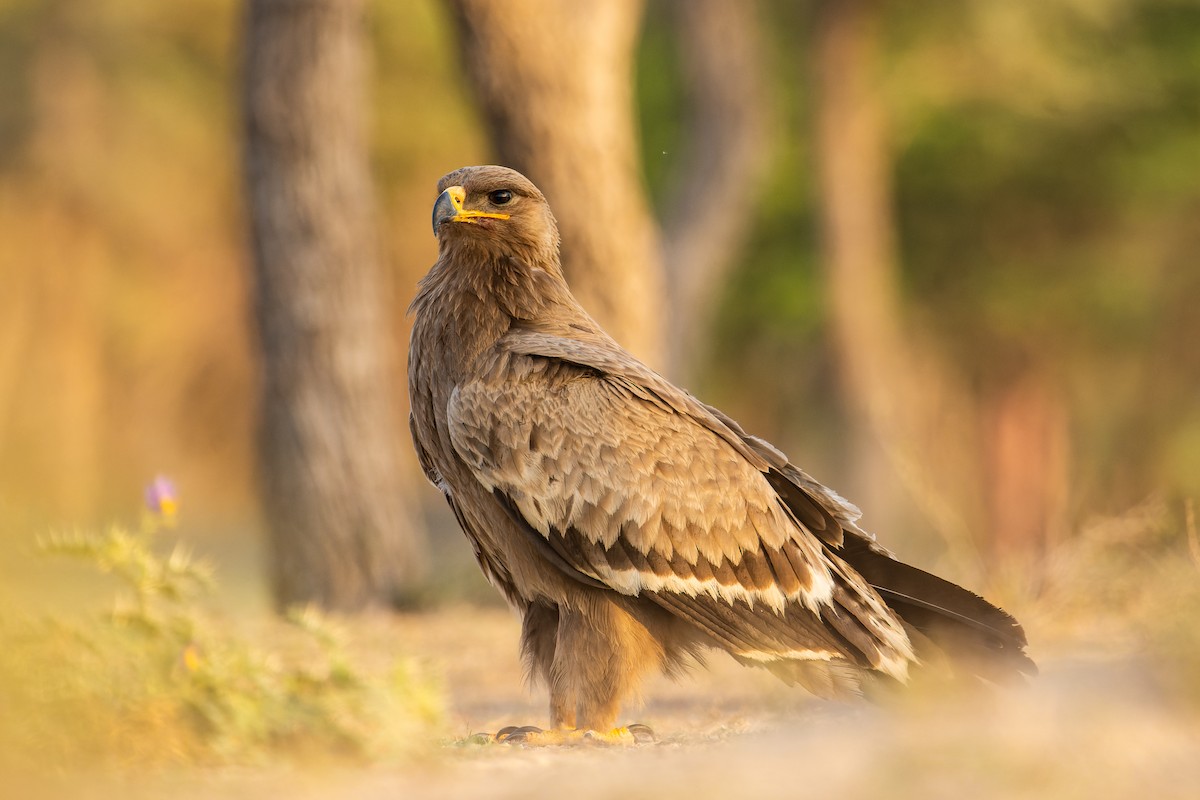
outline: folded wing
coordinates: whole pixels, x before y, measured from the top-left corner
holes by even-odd
[[[902,679],[914,654],[902,624],[870,585],[828,547],[843,535],[836,515],[805,493],[787,503],[773,483],[788,480],[771,462],[779,452],[750,437],[607,342],[590,343],[519,330],[507,337],[480,378],[456,389],[448,410],[449,431],[456,452],[501,507],[535,538],[550,561],[577,580],[629,595],[646,596],[697,627],[738,658],[766,665],[790,660],[838,662],[881,670]]]

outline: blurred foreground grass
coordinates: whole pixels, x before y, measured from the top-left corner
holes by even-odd
[[[213,609],[214,571],[178,545],[161,555],[155,546],[162,518],[149,516],[138,531],[114,524],[103,533],[56,534],[39,542],[43,554],[75,558],[115,578],[121,588],[107,610],[99,599],[87,615],[54,614],[31,619],[0,611],[0,763],[61,771],[99,766],[135,769],[166,765],[263,764],[271,761],[346,758],[371,761],[407,755],[422,747],[440,714],[440,689],[413,659],[400,658],[387,665],[366,664],[349,653],[342,628],[313,609],[294,609],[282,619],[261,618],[250,622],[225,618]]]
[[[171,797],[319,798],[616,796],[674,798],[837,796],[842,798],[1199,797],[1200,781],[1200,541],[1182,508],[1155,499],[1123,515],[1090,522],[1042,564],[1045,577],[1036,595],[1019,579],[999,579],[987,591],[1024,621],[1043,674],[1023,688],[975,692],[925,686],[880,708],[825,704],[719,656],[677,684],[657,677],[647,685],[645,707],[627,709],[625,720],[648,722],[662,737],[659,745],[631,750],[530,750],[500,746],[454,746],[468,734],[512,724],[545,724],[544,696],[523,688],[517,651],[519,621],[504,609],[442,603],[421,613],[328,620],[306,613],[285,621],[225,619],[207,606],[209,580],[195,562],[176,554],[155,555],[141,535],[117,528],[102,536],[50,540],[48,548],[109,568],[125,585],[124,599],[111,611],[77,620],[6,621],[0,663],[0,758],[38,760],[41,777],[27,771],[18,796]]]

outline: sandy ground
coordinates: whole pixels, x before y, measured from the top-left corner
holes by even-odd
[[[300,767],[207,771],[69,784],[72,797],[269,798],[608,798],[836,797],[841,798],[1200,798],[1200,731],[1195,716],[1183,712],[1135,659],[1097,654],[1042,658],[1042,675],[1024,688],[973,696],[935,694],[885,707],[850,707],[817,701],[722,656],[678,683],[657,677],[646,686],[644,706],[630,710],[626,719],[652,725],[661,742],[634,748],[536,748],[443,744],[410,763],[316,770]],[[545,692],[525,689],[517,653],[518,621],[505,610],[462,607],[416,616],[378,620],[356,629],[356,636],[384,638],[443,672],[449,703],[447,734],[455,738],[512,724],[545,724]],[[40,783],[8,796],[48,796],[56,787]]]

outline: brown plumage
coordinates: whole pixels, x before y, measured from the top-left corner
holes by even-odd
[[[960,587],[898,562],[857,525],[858,510],[790,463],[780,451],[646,367],[605,334],[570,294],[559,262],[557,225],[543,196],[525,177],[504,167],[463,168],[442,178],[433,217],[440,255],[416,294],[409,371],[413,437],[425,474],[444,494],[473,547],[485,575],[524,616],[522,647],[529,671],[549,685],[552,725],[607,730],[614,726],[620,702],[651,668],[673,669],[705,648],[718,648],[825,696],[859,695],[870,676],[901,683],[921,657],[945,650],[971,673],[997,679],[1034,668],[1024,653],[1025,635],[1014,618]]]

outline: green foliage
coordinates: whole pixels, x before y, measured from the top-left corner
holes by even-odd
[[[1200,334],[1193,308],[1200,286],[1196,259],[1200,173],[1188,166],[1200,160],[1200,82],[1195,64],[1200,50],[1200,6],[1176,0],[1086,2],[1031,0],[1001,4],[935,4],[918,23],[897,5],[887,63],[889,99],[896,124],[896,203],[910,308],[951,348],[965,373],[982,384],[1001,378],[1014,360],[1042,364],[1070,397],[1079,465],[1079,501],[1115,512],[1161,487],[1185,497],[1199,486],[1182,450],[1200,371],[1194,343]]]
[[[343,631],[312,609],[298,609],[252,634],[217,617],[203,602],[214,586],[211,568],[178,546],[162,557],[152,547],[158,526],[149,523],[136,533],[115,524],[102,534],[75,534],[50,537],[40,544],[44,553],[75,558],[117,578],[122,588],[111,611],[78,622],[60,618],[21,623],[0,615],[0,630],[7,645],[0,654],[0,705],[6,709],[0,725],[0,749],[11,759],[49,765],[80,764],[89,760],[133,766],[160,763],[257,763],[272,759],[388,759],[407,755],[429,740],[440,714],[437,685],[412,661],[401,660],[383,669],[365,669],[350,655]]]
[[[678,167],[679,149],[685,138],[685,125],[687,88],[680,68],[680,55],[672,29],[671,11],[662,3],[651,3],[647,6],[644,30],[637,52],[634,75],[640,127],[641,160],[651,200],[660,210],[666,188]]]
[[[1184,497],[1198,492],[1195,386],[1200,382],[1200,329],[1194,309],[1199,290],[1200,135],[1200,6],[1192,0],[1012,0],[1002,3],[883,3],[877,86],[887,112],[905,317],[943,347],[970,384],[983,387],[1001,384],[1016,365],[1036,365],[1056,379],[1070,407],[1076,502],[1112,512],[1129,507],[1159,488]],[[812,5],[768,1],[761,6],[771,105],[778,121],[769,182],[716,321],[712,366],[702,392],[763,433],[787,442],[794,409],[804,408],[805,437],[842,424],[829,388],[833,385],[816,231],[817,200],[811,138]],[[681,82],[671,61],[669,15],[653,2],[639,64],[639,99],[648,179],[657,194],[670,174],[660,150],[677,148]],[[829,435],[833,454],[842,451],[844,436]]]

